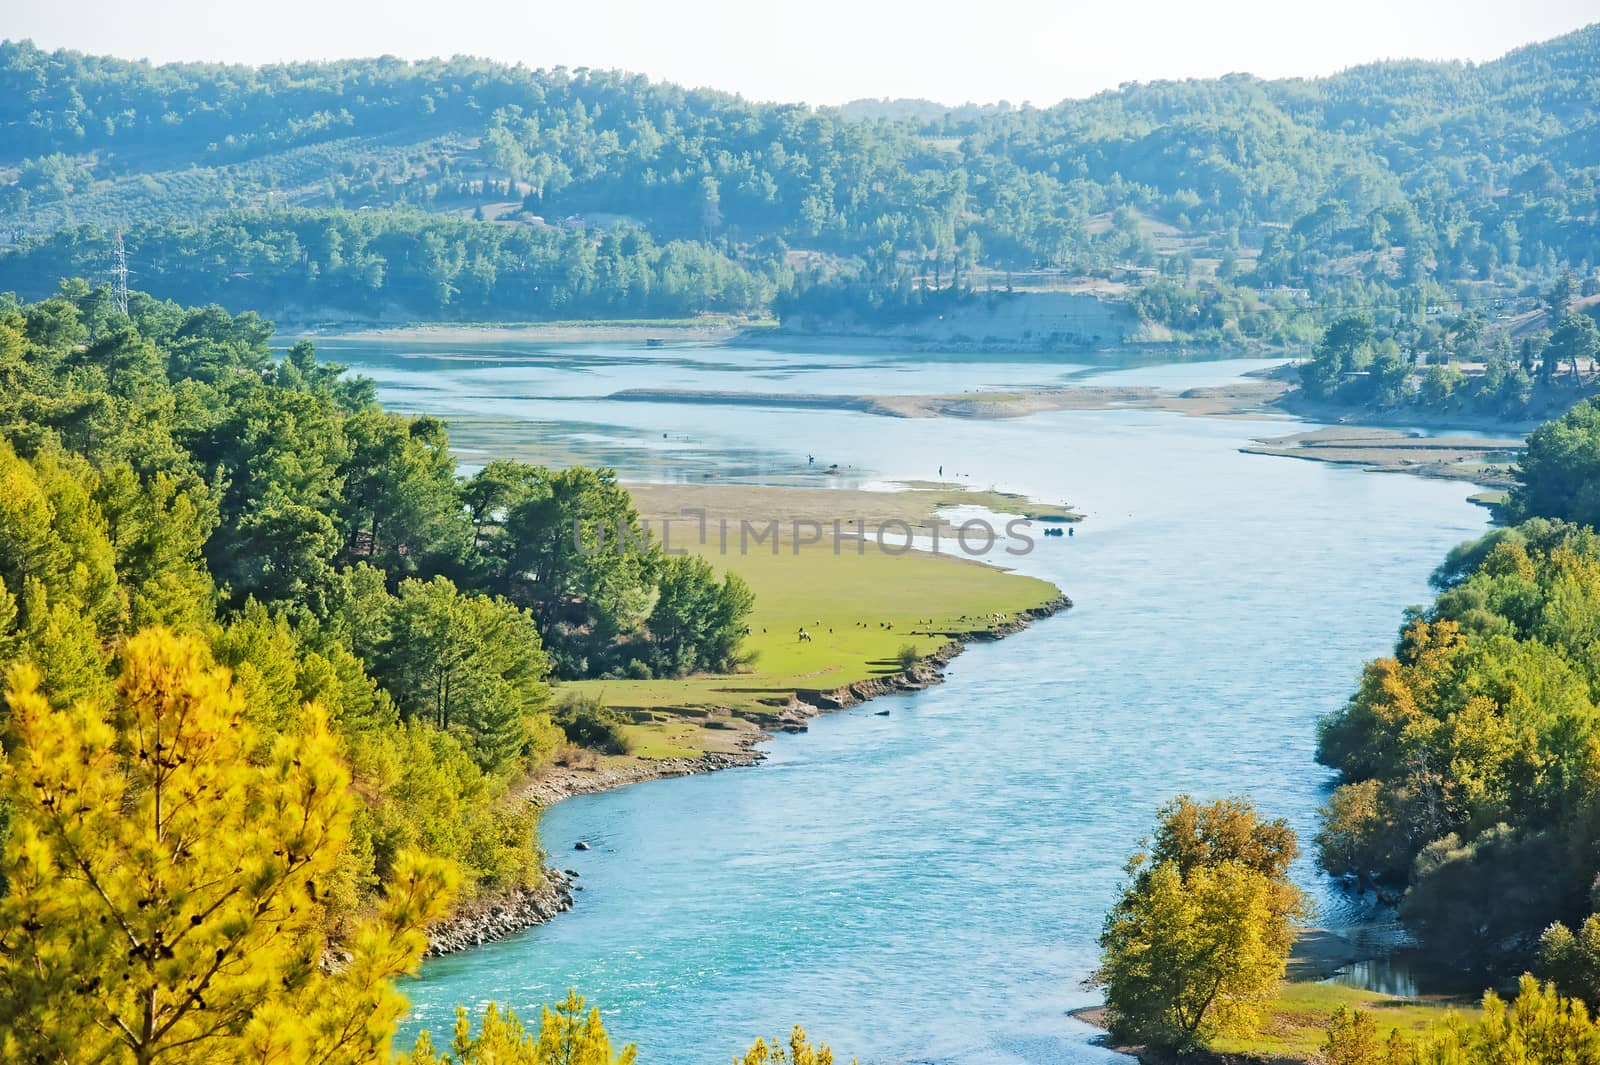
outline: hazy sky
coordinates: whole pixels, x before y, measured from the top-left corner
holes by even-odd
[[[756,98],[831,103],[866,96],[919,96],[947,102],[1007,100],[1043,105],[1132,81],[1247,72],[1268,76],[1327,73],[1368,60],[1399,57],[1489,59],[1517,45],[1548,38],[1600,19],[1600,0],[1033,0],[656,0],[469,0],[443,3],[438,0],[0,0],[0,36],[130,58],[223,60],[249,63],[386,54],[415,58],[465,53],[541,67],[560,65],[622,68],[694,86],[713,86]]]

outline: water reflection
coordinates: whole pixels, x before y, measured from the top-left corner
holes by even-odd
[[[1416,974],[1407,960],[1402,956],[1392,955],[1352,963],[1322,982],[1358,988],[1389,995],[1404,997],[1414,997],[1421,993]]]

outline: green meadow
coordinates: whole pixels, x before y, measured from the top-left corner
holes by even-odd
[[[1387,1039],[1391,1030],[1398,1029],[1402,1037],[1413,1040],[1454,1012],[1469,1022],[1476,1020],[1480,1011],[1476,1003],[1439,998],[1403,998],[1339,984],[1305,981],[1285,981],[1279,994],[1269,1005],[1261,1030],[1251,1037],[1223,1037],[1213,1040],[1209,1048],[1220,1054],[1237,1054],[1265,1060],[1309,1061],[1324,1046],[1329,1020],[1339,1007],[1371,1013],[1380,1039]]]
[[[631,758],[670,758],[738,748],[802,691],[827,691],[901,671],[901,651],[909,646],[919,656],[932,655],[955,636],[995,627],[994,614],[1010,618],[1058,598],[1055,585],[962,557],[918,551],[896,553],[897,541],[842,541],[836,554],[831,538],[796,548],[787,536],[740,551],[735,530],[728,554],[720,553],[715,532],[703,548],[690,538],[689,549],[703,552],[716,566],[746,579],[757,597],[744,646],[748,664],[738,673],[646,680],[593,680],[560,684],[556,697],[575,692],[595,696],[630,716]],[[1036,549],[1049,549],[1051,542],[1045,539]]]

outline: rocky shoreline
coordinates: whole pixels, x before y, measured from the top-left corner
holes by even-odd
[[[475,900],[459,913],[429,929],[429,945],[424,954],[425,958],[437,957],[483,945],[553,919],[559,913],[571,909],[576,871],[551,868],[545,869],[543,882],[534,888],[522,888]]]
[[[806,732],[809,719],[887,695],[921,691],[944,680],[943,668],[971,643],[991,641],[1022,631],[1032,623],[1071,608],[1070,598],[1062,595],[987,629],[927,634],[947,636],[947,642],[908,669],[826,690],[800,690],[769,726],[773,732]],[[429,930],[429,946],[424,956],[430,958],[456,953],[498,940],[547,922],[573,906],[577,872],[550,867],[541,886],[483,897]],[[752,732],[737,752],[709,752],[694,758],[678,758],[593,769],[555,767],[523,786],[515,801],[533,802],[544,808],[572,796],[599,792],[651,780],[673,778],[757,764],[766,756],[754,746],[771,737],[770,731]]]

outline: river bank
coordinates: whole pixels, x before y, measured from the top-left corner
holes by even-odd
[[[978,355],[1055,354],[1070,359],[1110,356],[1140,356],[1163,362],[1190,362],[1239,357],[1242,345],[1203,342],[1134,335],[1117,340],[1076,341],[1048,335],[1025,337],[1019,335],[976,338],[913,336],[891,330],[848,332],[815,332],[779,326],[772,328],[751,328],[726,341],[732,347],[759,347],[776,351],[837,354],[929,353]],[[1289,356],[1282,348],[1257,344],[1247,351],[1251,357]]]
[[[1109,1037],[1107,1010],[1102,1004],[1069,1011],[1072,1017],[1101,1031],[1100,1044],[1148,1065],[1275,1065],[1315,1061],[1324,1044],[1328,1024],[1336,1010],[1364,1011],[1374,1016],[1381,1041],[1394,1029],[1404,1038],[1415,1039],[1454,1013],[1470,1021],[1477,1010],[1475,1001],[1442,995],[1399,996],[1338,981],[1355,964],[1371,960],[1371,953],[1328,929],[1304,928],[1297,935],[1278,994],[1264,1005],[1262,1022],[1255,1034],[1219,1036],[1208,1046],[1179,1055],[1152,1047],[1122,1044]]]
[[[1494,488],[1509,488],[1515,483],[1513,467],[1526,443],[1520,438],[1488,438],[1472,436],[1425,436],[1412,431],[1351,425],[1330,427],[1278,437],[1259,438],[1255,443],[1241,449],[1244,453],[1356,466],[1370,472],[1395,472],[1467,482]]]
[[[1163,362],[1188,362],[1239,356],[1238,346],[1140,339],[1137,332],[1084,345],[1051,342],[1050,335],[1022,331],[978,339],[947,330],[923,337],[899,325],[853,332],[819,332],[783,325],[775,319],[741,315],[702,315],[694,318],[492,323],[401,323],[338,321],[282,325],[285,337],[327,341],[414,343],[427,349],[437,346],[631,344],[661,346],[680,344],[801,352],[864,355],[916,352],[991,355],[1056,353],[1093,359],[1145,355]],[[1336,426],[1478,432],[1522,436],[1564,408],[1564,404],[1528,418],[1510,419],[1469,412],[1438,413],[1413,407],[1358,407],[1308,399],[1297,385],[1298,369],[1288,361],[1270,370],[1254,372],[1229,385],[1173,392],[1138,386],[1076,386],[936,394],[808,394],[666,388],[637,388],[583,398],[621,401],[851,411],[906,418],[1010,418],[1064,410],[1153,409],[1193,415],[1228,417],[1276,413]],[[1265,346],[1256,354],[1289,358],[1291,351]],[[479,352],[473,359],[491,360],[496,356]]]
[[[691,757],[641,758],[610,756],[586,765],[551,765],[523,783],[509,800],[514,803],[533,803],[544,809],[573,796],[594,794],[649,781],[682,777],[759,764],[766,756],[757,746],[777,732],[804,732],[810,719],[886,696],[920,691],[944,681],[944,668],[973,642],[1000,640],[1071,607],[1071,600],[1063,595],[1022,611],[992,626],[945,634],[949,639],[908,667],[828,689],[799,689],[762,722],[738,733],[731,749],[704,751]],[[545,870],[545,882],[533,889],[520,888],[475,899],[463,911],[429,930],[427,957],[439,957],[491,943],[545,923],[573,907],[578,873],[551,866]]]
[[[1074,385],[1054,388],[970,391],[961,393],[909,395],[873,394],[807,394],[685,389],[625,389],[600,398],[611,401],[757,407],[858,412],[893,418],[1009,419],[1050,412],[1131,409],[1214,416],[1258,414],[1285,393],[1286,385],[1272,379],[1240,379],[1236,383],[1171,392],[1147,386]]]
[[[1056,592],[963,560],[832,555],[793,562],[792,544],[729,557],[767,585],[757,673],[722,681],[598,681],[650,758],[687,758],[736,745],[744,730],[771,732],[760,768],[724,773],[699,760],[629,770],[628,777],[695,770],[675,784],[633,788],[578,766],[559,786],[600,789],[551,806],[539,828],[552,863],[581,872],[574,909],[520,936],[429,962],[407,993],[413,1005],[404,1030],[448,1031],[456,1002],[499,1001],[530,1010],[575,986],[618,1018],[617,1034],[659,1060],[701,1061],[799,1021],[865,1060],[1106,1062],[1066,1011],[1090,1001],[1078,988],[1127,853],[1174,791],[1221,796],[1248,784],[1255,800],[1309,839],[1324,792],[1310,749],[1314,718],[1345,701],[1362,662],[1391,650],[1398,611],[1426,595],[1426,576],[1447,549],[1482,530],[1483,516],[1453,481],[1366,476],[1358,469],[1241,455],[1251,438],[1312,428],[1267,418],[1173,417],[1124,408],[1020,418],[895,418],[813,409],[567,401],[639,386],[812,393],[1014,391],[1082,383],[1148,385],[1173,393],[1229,382],[1242,370],[1111,366],[1112,377],[1054,360],[757,357],[719,348],[535,352],[513,364],[491,347],[413,362],[409,345],[329,353],[376,377],[384,399],[445,418],[499,418],[507,428],[467,461],[484,462],[513,440],[526,458],[615,465],[621,481],[664,483],[650,509],[666,516],[691,505],[785,515],[813,508],[782,499],[735,499],[743,486],[803,486],[840,518],[888,516],[854,491],[934,477],[1027,497],[998,511],[1064,504],[1087,517],[1007,564],[1071,593],[1073,611],[994,644],[973,643],[930,688],[839,714],[813,716],[804,735],[783,735],[777,716],[797,688],[831,692],[853,679],[893,673],[900,643],[935,652],[963,614],[1011,611],[985,600]],[[1308,885],[1332,923],[1360,920],[1316,877]],[[923,569],[944,585],[922,600],[881,598],[915,592]],[[1299,641],[1307,600],[1319,603],[1318,638]],[[1329,536],[1359,513],[1361,536]],[[964,492],[940,488],[938,502],[963,503]],[[885,1031],[881,1004],[892,1003],[898,1024]]]
[[[626,343],[722,343],[759,337],[777,326],[774,320],[734,315],[708,315],[682,319],[638,319],[531,322],[396,323],[349,321],[279,323],[284,335],[298,339],[405,342],[412,341],[425,345],[538,344]]]
[[[1149,1046],[1121,1044],[1106,1033],[1106,1012],[1103,1006],[1070,1011],[1073,1018],[1102,1032],[1095,1040],[1103,1047],[1131,1057],[1146,1065],[1295,1065],[1317,1061],[1326,1039],[1327,1026],[1336,1010],[1363,1011],[1374,1017],[1380,1040],[1386,1040],[1391,1030],[1398,1030],[1402,1038],[1415,1039],[1454,1014],[1470,1021],[1477,1008],[1470,1002],[1441,999],[1406,999],[1329,982],[1287,980],[1278,996],[1268,1004],[1260,1032],[1253,1037],[1225,1037],[1214,1040],[1213,1045],[1179,1054]]]

